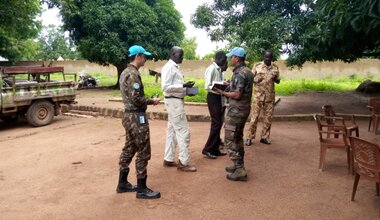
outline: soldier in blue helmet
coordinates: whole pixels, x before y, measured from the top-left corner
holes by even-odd
[[[126,132],[126,138],[124,147],[120,156],[119,164],[120,168],[119,182],[116,190],[117,193],[132,192],[136,192],[136,198],[143,199],[151,199],[160,198],[160,192],[151,190],[146,186],[147,178],[147,169],[148,161],[151,157],[150,134],[148,120],[145,113],[148,105],[155,105],[159,104],[160,100],[159,98],[147,99],[144,94],[144,87],[138,70],[146,63],[147,56],[151,56],[151,52],[146,51],[142,46],[135,45],[130,47],[128,56],[130,61],[126,68],[121,74],[119,82],[125,111],[123,116],[122,123]],[[127,178],[129,173],[129,166],[133,157],[137,153],[136,159],[137,187],[128,182]]]
[[[235,47],[231,52],[227,53],[227,57],[231,57],[230,64],[234,67],[232,79],[229,87],[228,92],[216,89],[217,92],[226,97],[229,98],[229,104],[225,119],[225,145],[227,146],[229,158],[233,161],[233,165],[225,167],[227,174],[227,179],[234,181],[247,181],[247,173],[244,166],[244,155],[245,153],[244,148],[243,133],[245,124],[249,116],[251,107],[251,102],[253,83],[253,74],[249,68],[245,64],[246,53],[244,49],[240,47]]]

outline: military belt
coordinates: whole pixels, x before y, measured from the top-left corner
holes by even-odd
[[[173,96],[166,96],[163,98],[170,99],[172,98],[179,99],[183,100],[183,98],[181,98]]]

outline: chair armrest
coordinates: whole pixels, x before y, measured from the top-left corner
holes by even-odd
[[[345,126],[346,126],[345,123],[345,119],[342,117],[330,116],[326,116],[324,117],[327,124],[329,120],[330,122],[331,120],[334,124],[335,122],[336,121],[341,121],[342,125]],[[331,125],[330,123],[329,125]]]
[[[321,126],[322,130],[323,128],[327,128],[329,129],[330,127],[330,131],[332,129],[336,130],[345,131],[346,127],[347,126],[341,125],[334,125],[326,124],[322,124]]]
[[[331,116],[326,116],[323,118],[328,119],[340,120],[344,120],[344,118],[343,117]]]
[[[339,117],[344,117],[342,118],[346,117],[350,117],[354,115],[353,114],[341,113],[337,113],[336,116]]]
[[[352,114],[347,114],[340,113],[336,114],[337,116],[345,118],[350,120],[348,121],[352,121],[352,123],[356,125],[355,118],[356,117]]]
[[[345,132],[341,131],[336,131],[333,130],[329,131],[318,131],[322,134],[340,134],[345,135]]]

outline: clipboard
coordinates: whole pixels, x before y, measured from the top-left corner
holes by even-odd
[[[224,91],[228,86],[229,85],[224,84],[221,82],[213,82],[212,86],[212,90],[214,90],[216,88]]]

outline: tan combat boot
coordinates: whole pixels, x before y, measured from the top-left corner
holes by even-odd
[[[236,166],[235,165],[232,165],[225,167],[225,171],[229,173],[234,173],[236,169]]]
[[[227,174],[227,179],[234,181],[247,181],[247,173],[244,167],[239,167],[241,168],[238,168],[232,173]]]

